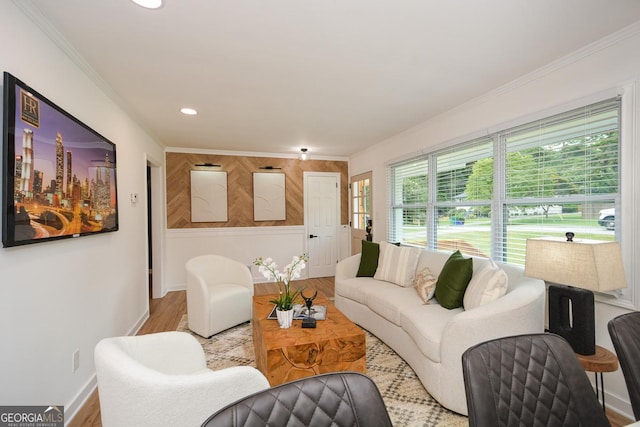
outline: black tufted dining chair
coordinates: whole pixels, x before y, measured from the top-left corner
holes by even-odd
[[[628,391],[635,419],[640,420],[640,312],[634,312],[621,315],[609,321],[608,326],[608,330],[615,350],[618,357]]]
[[[333,427],[362,426],[391,427],[392,425],[381,395],[375,383],[367,376],[354,372],[338,372],[318,375],[297,380],[270,388],[251,395],[221,409],[206,420],[202,427],[262,427],[267,426],[314,427],[335,426]]]
[[[490,340],[467,349],[462,356],[463,372],[470,427],[553,426],[580,426],[591,427],[610,426],[584,370],[571,347],[562,337],[552,334],[529,334]]]

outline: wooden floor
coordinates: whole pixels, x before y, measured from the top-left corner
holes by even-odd
[[[150,316],[137,335],[168,331],[175,331],[182,316],[187,313],[186,304],[186,292],[182,291],[170,292],[162,299],[150,300]],[[68,427],[101,427],[99,400],[97,389],[92,394],[70,423]],[[333,277],[296,281],[296,284],[321,291],[328,297],[334,297],[334,282]],[[633,422],[612,411],[606,411],[612,427],[623,427]],[[263,295],[277,292],[277,285],[272,283],[255,284],[255,295]]]

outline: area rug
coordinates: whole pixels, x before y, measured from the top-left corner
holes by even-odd
[[[448,427],[468,426],[467,418],[452,412],[442,407],[428,394],[414,372],[404,360],[375,336],[365,330],[367,354],[366,359],[367,375],[372,378],[380,390],[394,427],[433,427],[437,426]],[[255,355],[252,340],[252,331],[250,323],[246,323],[222,332],[208,339],[193,334],[202,345],[206,354],[208,368],[215,370],[241,365],[255,366]],[[185,314],[176,330],[189,332],[187,325],[187,317]]]

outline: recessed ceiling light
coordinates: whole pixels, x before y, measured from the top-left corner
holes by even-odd
[[[196,115],[197,113],[198,112],[194,109],[190,108],[181,108],[180,112],[186,115]]]
[[[152,9],[156,9],[161,7],[163,3],[162,4],[162,0],[131,0],[135,3],[145,8]]]

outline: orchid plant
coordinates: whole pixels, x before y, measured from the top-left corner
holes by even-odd
[[[259,267],[259,272],[263,274],[266,278],[272,280],[278,284],[279,292],[278,297],[270,301],[276,305],[279,310],[283,311],[292,309],[294,304],[300,293],[301,289],[292,290],[290,285],[292,280],[297,279],[301,277],[301,271],[305,268],[308,257],[307,253],[299,256],[294,256],[290,264],[285,267],[282,273],[277,268],[277,264],[269,257],[264,260],[261,256],[255,260],[254,264]]]

